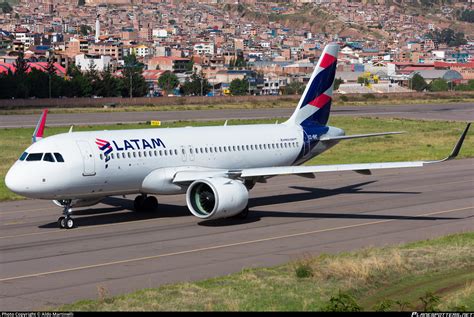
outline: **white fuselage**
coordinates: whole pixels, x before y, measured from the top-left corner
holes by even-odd
[[[185,188],[169,183],[173,173],[181,170],[238,169],[260,167],[285,166],[300,163],[322,152],[336,143],[320,143],[309,152],[304,151],[303,129],[298,125],[274,124],[272,125],[253,125],[198,127],[80,132],[65,133],[51,136],[33,144],[25,151],[29,153],[60,153],[65,162],[38,160],[34,161],[18,160],[9,171],[6,178],[7,186],[15,192],[27,197],[45,199],[80,199],[139,193],[144,191],[142,187],[144,179],[154,171],[162,169],[170,179],[158,181],[153,194],[174,194],[184,192]],[[327,135],[340,135],[344,132],[337,128],[329,128]],[[103,150],[99,147],[106,141],[111,145]]]

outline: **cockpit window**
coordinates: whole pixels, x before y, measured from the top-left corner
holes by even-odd
[[[52,154],[50,153],[45,153],[44,158],[43,156],[43,161],[54,162],[55,162],[55,161]]]
[[[44,153],[30,153],[26,159],[26,161],[41,161],[43,154]]]
[[[28,154],[27,152],[23,152],[19,159],[20,161],[24,161]]]
[[[64,160],[61,154],[59,153],[54,153],[54,155],[56,159],[57,162],[64,162]]]

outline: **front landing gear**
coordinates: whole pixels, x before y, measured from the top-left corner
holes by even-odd
[[[158,205],[158,201],[156,197],[152,196],[147,196],[146,194],[142,194],[142,195],[137,196],[134,201],[134,210],[139,212],[150,211],[154,211],[157,209]]]
[[[71,216],[72,211],[71,206],[71,200],[65,200],[63,206],[63,214],[64,216],[59,217],[58,220],[58,224],[59,228],[64,229],[70,229],[74,228],[74,222]]]

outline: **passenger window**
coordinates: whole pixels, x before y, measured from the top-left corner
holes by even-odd
[[[52,154],[50,153],[45,153],[44,158],[43,156],[43,161],[54,162],[55,162],[55,161]]]
[[[178,156],[178,150],[176,148],[174,151],[176,156],[177,154]]]
[[[234,146],[232,147],[233,151],[236,151],[236,146]]]
[[[185,153],[185,149],[183,147],[182,152],[183,156]]]
[[[136,158],[136,152],[134,152],[132,153],[134,158]]]
[[[191,147],[189,150],[192,155],[193,153],[193,149]]]
[[[59,153],[54,153],[54,155],[56,159],[57,162],[64,162],[64,160],[61,154]]]
[[[28,154],[27,152],[23,152],[19,159],[20,161],[24,161]]]
[[[167,156],[167,150],[164,150],[164,155]]]
[[[145,150],[143,153],[144,158],[145,157],[147,157],[147,152]]]
[[[131,153],[129,151],[127,154],[128,158],[131,158]]]
[[[209,149],[210,153],[213,153],[213,148],[211,146]]]
[[[159,150],[159,156],[162,156],[163,155],[162,150]]]
[[[26,159],[26,161],[41,161],[43,154],[44,153],[30,153]]]
[[[100,160],[103,160],[103,154],[100,154]]]
[[[154,156],[157,156],[157,150],[154,150]]]

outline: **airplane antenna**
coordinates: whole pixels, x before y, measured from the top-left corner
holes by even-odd
[[[224,126],[227,126],[228,120],[226,120],[224,124]]]
[[[68,133],[74,132],[73,131],[73,127],[74,127],[72,124],[71,126]]]

